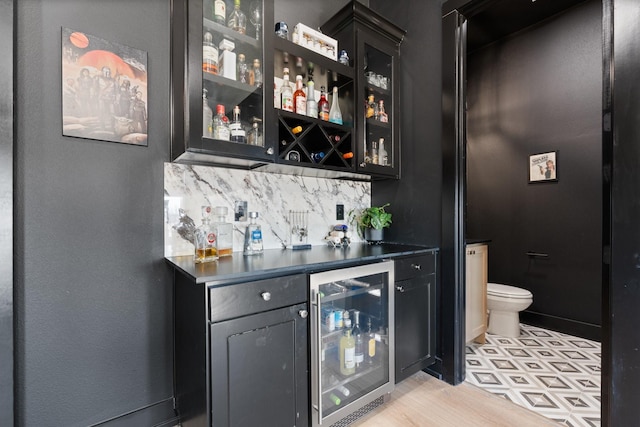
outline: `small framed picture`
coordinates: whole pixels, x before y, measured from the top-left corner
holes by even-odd
[[[529,183],[546,182],[558,182],[557,159],[558,151],[545,152],[547,153],[534,154],[529,156]]]

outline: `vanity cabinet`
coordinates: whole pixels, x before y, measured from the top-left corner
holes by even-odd
[[[308,285],[306,273],[215,287],[196,283],[182,275],[177,275],[175,291],[175,342],[176,405],[182,426],[307,426],[309,422],[308,409],[308,343],[307,338],[308,320],[307,291]]]
[[[355,65],[354,120],[356,133],[354,139],[356,158],[356,171],[380,178],[400,178],[400,127],[399,94],[400,90],[399,69],[399,48],[406,32],[358,1],[353,0],[323,25],[320,30],[339,41],[339,49],[345,49],[353,59]]]
[[[474,341],[483,344],[485,343],[485,335],[487,328],[487,293],[488,271],[488,245],[475,243],[466,246],[466,263],[465,304],[466,320],[465,324],[466,336],[465,342]]]
[[[395,359],[395,381],[398,383],[413,374],[432,365],[435,361],[436,341],[436,252],[428,254],[401,258],[395,261],[395,328],[396,336]]]
[[[218,104],[223,106],[228,120],[232,121],[233,108],[239,106],[241,123],[249,142],[249,133],[254,123],[258,123],[258,131],[262,135],[265,118],[264,82],[273,81],[269,67],[265,67],[265,51],[271,51],[271,37],[264,37],[264,22],[273,23],[273,1],[267,0],[261,2],[261,25],[253,25],[249,18],[254,2],[247,0],[241,1],[241,9],[247,18],[245,34],[214,21],[211,0],[172,0],[172,61],[171,65],[172,117],[171,161],[218,164],[240,167],[254,167],[273,161],[275,150],[264,135],[252,144],[248,142],[234,142],[218,138],[212,133],[202,115],[205,101],[215,117]],[[203,42],[209,34],[212,38],[212,44],[218,52],[218,70],[214,72],[203,71]],[[236,69],[239,54],[245,55],[249,72],[247,82],[241,81]],[[262,78],[251,73],[255,59],[259,62]],[[233,50],[224,54],[221,43],[233,46]],[[203,99],[205,89],[207,98]]]

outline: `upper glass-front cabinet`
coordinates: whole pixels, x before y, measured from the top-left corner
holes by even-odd
[[[274,149],[264,136],[265,109],[264,94],[264,82],[271,74],[268,69],[265,77],[265,50],[270,48],[270,37],[264,38],[264,22],[272,22],[273,7],[271,1],[253,0],[173,0],[172,21],[172,81],[173,113],[172,160],[177,161],[215,163],[249,167],[273,160]]]
[[[398,61],[399,47],[406,32],[355,0],[347,5],[321,27],[322,31],[337,39],[340,45],[354,54],[356,68],[355,73],[356,88],[355,93],[355,150],[357,157],[355,164],[357,172],[377,177],[400,178],[400,166],[399,79]]]

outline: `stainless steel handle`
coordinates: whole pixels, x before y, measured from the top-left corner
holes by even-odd
[[[263,292],[262,291],[261,296],[264,301],[270,301],[272,296],[270,292]]]
[[[403,286],[397,285],[395,286],[396,290],[402,293],[406,291],[405,290]]]
[[[303,318],[303,319],[308,317],[308,311],[306,310],[299,310],[299,312],[298,313],[301,318]]]
[[[322,352],[322,327],[321,298],[319,294],[313,291],[316,303],[311,307],[316,310],[316,315],[315,324],[312,324],[313,331],[315,332],[316,338],[316,345],[315,374],[317,378],[317,385],[316,396],[317,400],[311,405],[317,410],[318,414],[317,423],[321,426],[323,417],[322,398],[322,374],[321,370],[322,366],[321,360]]]
[[[421,270],[421,265],[419,264],[411,264],[411,267],[416,270]]]

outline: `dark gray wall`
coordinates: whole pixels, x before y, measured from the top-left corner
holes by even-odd
[[[393,213],[393,224],[385,233],[385,240],[440,247],[442,170],[441,121],[441,2],[437,0],[412,0],[401,2],[391,2],[383,0],[370,0],[370,7],[407,32],[400,48],[400,133],[401,149],[400,180],[373,181],[372,186],[372,204],[379,205],[390,202],[389,211]],[[441,359],[442,351],[439,336],[436,356]]]
[[[86,426],[139,410],[128,418],[127,425],[152,425],[172,416],[172,304],[171,275],[163,260],[163,163],[169,156],[169,2],[78,0],[30,0],[17,2],[16,168],[15,219],[16,424],[27,426]],[[148,52],[148,76],[149,146],[143,147],[61,136],[61,30],[64,26]]]
[[[510,284],[530,290],[533,294],[533,304],[521,317],[525,322],[593,339],[600,339],[602,277],[602,154],[601,116],[602,104],[602,8],[600,0],[590,0],[539,24],[470,54],[468,58],[467,83],[467,237],[490,238],[489,281]],[[528,155],[557,150],[558,183],[528,183]],[[548,258],[530,258],[527,251],[549,254]]]
[[[13,51],[14,9],[12,0],[0,0],[0,7],[0,361],[0,425],[12,426],[14,417],[13,404],[13,358],[13,201],[13,116],[14,112],[13,103],[13,81],[14,77],[13,68]]]

